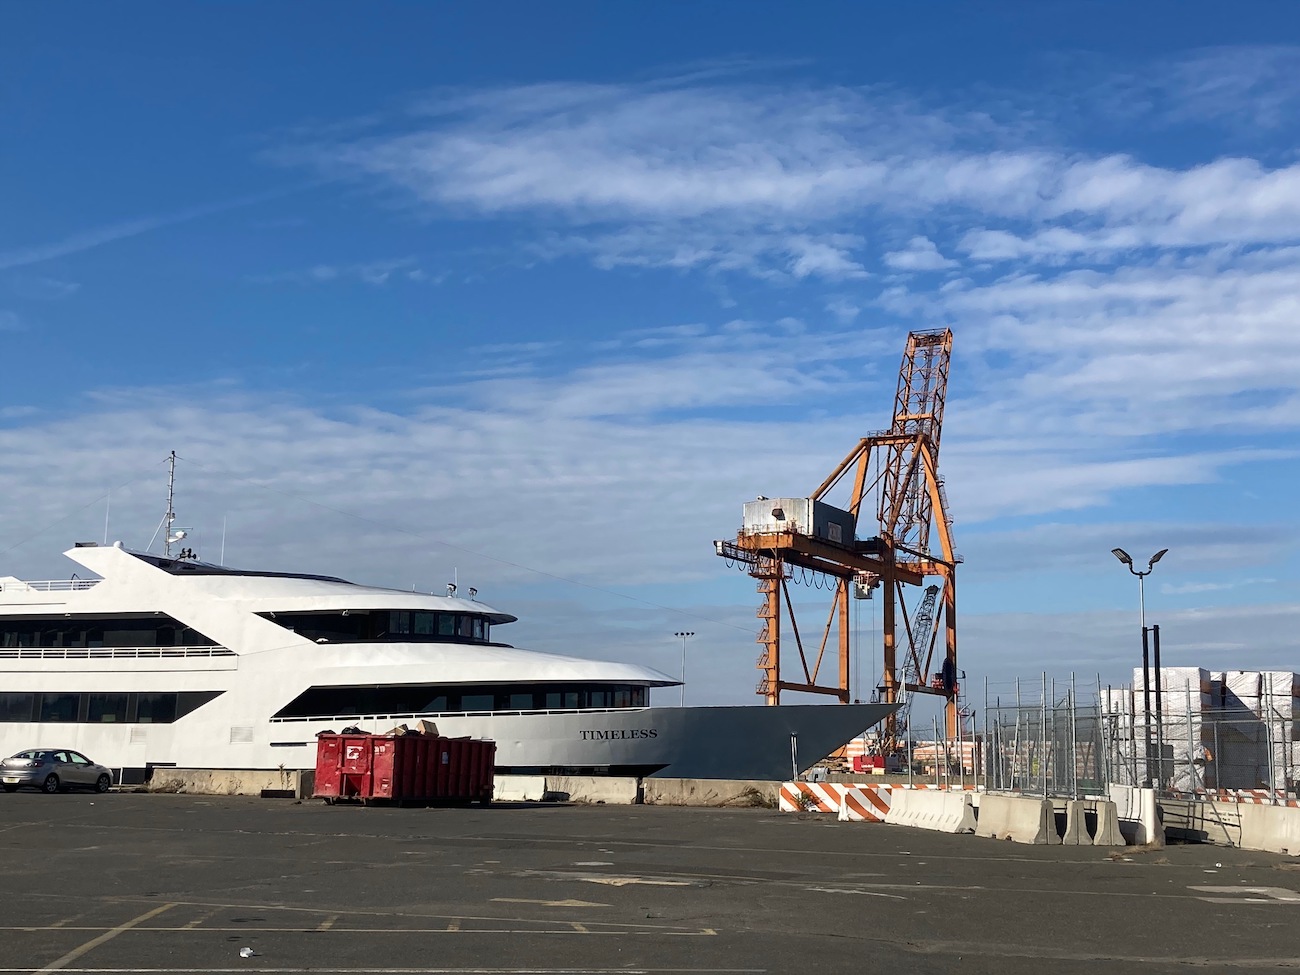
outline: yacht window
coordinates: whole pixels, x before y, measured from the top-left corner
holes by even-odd
[[[490,637],[490,625],[482,616],[421,610],[352,610],[319,613],[280,612],[259,614],[264,618],[287,630],[312,641],[345,642],[463,642],[486,643]]]
[[[0,721],[7,722],[28,722],[32,720],[33,702],[33,695],[29,693],[5,693],[0,695]]]
[[[76,694],[52,694],[48,693],[41,696],[41,706],[40,721],[45,722],[76,722],[80,696]]]
[[[422,708],[418,710],[425,712],[444,712],[449,710],[450,701],[448,694],[439,694],[427,700]]]
[[[432,685],[422,684],[321,686],[308,688],[273,715],[277,719],[313,717],[344,718],[368,715],[392,717],[442,713],[579,709],[583,708],[634,707],[645,706],[646,688],[627,685],[560,685],[544,683],[533,685]]]
[[[158,645],[159,633],[159,628],[155,627],[150,628],[112,629],[105,631],[101,631],[101,639],[105,646],[116,647],[142,647]]]
[[[33,694],[16,693],[0,694],[0,722],[105,723],[172,723],[225,693],[221,691],[183,691],[178,692],[130,694],[126,692],[104,693],[97,692],[77,693],[54,692]]]
[[[138,695],[136,723],[172,723],[176,717],[176,695],[172,693],[143,693]]]
[[[167,616],[123,618],[93,618],[61,617],[56,620],[29,620],[7,619],[0,622],[0,648],[54,647],[77,648],[85,647],[144,648],[172,646],[216,647],[215,641]]]
[[[127,697],[126,693],[102,694],[89,694],[88,719],[89,723],[121,723],[126,721],[127,713]]]

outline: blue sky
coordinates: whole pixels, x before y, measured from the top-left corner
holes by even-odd
[[[678,667],[673,630],[694,629],[691,697],[700,703],[753,701],[753,584],[712,556],[711,539],[733,534],[745,499],[810,492],[861,435],[885,425],[907,329],[950,325],[957,336],[942,460],[961,554],[962,665],[974,678],[1078,672],[1121,682],[1134,659],[1136,586],[1108,551],[1172,549],[1150,582],[1148,604],[1171,663],[1300,669],[1300,578],[1293,486],[1300,471],[1300,160],[1300,18],[1284,5],[1048,3],[995,5],[589,4],[138,6],[12,7],[0,43],[5,138],[0,155],[0,517],[0,572],[60,576],[67,542],[103,533],[143,546],[161,514],[163,456],[182,455],[181,512],[212,557],[225,522],[230,562],[337,572],[359,580],[434,589],[454,572],[521,617],[516,643]],[[859,636],[869,689],[874,625],[864,607]]]

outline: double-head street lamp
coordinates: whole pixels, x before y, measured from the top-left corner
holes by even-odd
[[[1144,580],[1152,571],[1154,566],[1167,553],[1168,549],[1161,549],[1150,558],[1145,571],[1137,571],[1132,558],[1123,548],[1113,548],[1112,552],[1118,560],[1127,566],[1131,574],[1138,577],[1142,650],[1146,756],[1146,768],[1143,786],[1151,787],[1151,767],[1153,762],[1151,732],[1151,683],[1148,629],[1145,623]],[[1154,663],[1156,674],[1155,716],[1156,720],[1156,748],[1163,764],[1163,730],[1162,726],[1161,673],[1159,626],[1152,627],[1154,639]],[[1163,779],[1162,773],[1158,778]]]
[[[1152,571],[1155,564],[1167,553],[1169,549],[1163,549],[1154,554],[1148,561],[1147,570],[1139,572],[1135,569],[1133,560],[1129,554],[1121,548],[1113,548],[1112,552],[1118,560],[1127,566],[1130,572],[1138,578],[1139,582],[1140,606],[1140,616],[1141,626],[1145,631],[1144,592],[1143,581]]]
[[[673,634],[682,640],[681,684],[680,689],[680,706],[684,706],[684,690],[686,678],[686,640],[696,634],[692,631],[678,631]]]

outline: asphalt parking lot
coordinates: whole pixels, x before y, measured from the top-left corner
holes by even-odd
[[[1042,848],[758,809],[527,805],[463,808],[328,807],[318,802],[132,794],[48,796],[25,792],[1,796],[0,972],[353,972],[392,973],[671,972],[1147,972],[1300,969],[1300,859],[1204,846],[1177,846],[1145,853],[1081,848]]]

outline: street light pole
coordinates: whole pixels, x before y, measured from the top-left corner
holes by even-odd
[[[692,631],[677,631],[674,635],[682,640],[681,682],[680,691],[680,699],[679,706],[684,706],[684,693],[686,677],[686,640],[696,634]]]
[[[1168,549],[1162,549],[1149,558],[1146,571],[1136,571],[1131,556],[1121,548],[1116,548],[1111,551],[1118,560],[1126,566],[1132,574],[1138,578],[1139,586],[1139,601],[1142,647],[1144,705],[1144,729],[1146,761],[1143,787],[1151,787],[1151,767],[1152,763],[1150,661],[1149,654],[1148,632],[1145,622],[1144,580],[1152,571],[1154,566],[1167,553]],[[1160,699],[1161,678],[1157,668],[1156,678],[1157,714],[1161,714]]]

